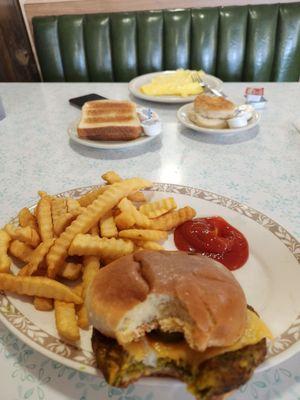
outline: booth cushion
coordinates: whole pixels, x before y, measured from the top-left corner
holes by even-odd
[[[40,17],[33,18],[34,39],[44,81],[122,81],[126,82],[139,75],[149,72],[182,68],[202,69],[211,74],[215,74],[224,81],[298,81],[300,68],[300,3],[262,5],[152,11],[130,12],[107,14],[71,15]]]

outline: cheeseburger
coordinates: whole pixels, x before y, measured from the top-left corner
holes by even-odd
[[[264,360],[266,353],[266,338],[270,335],[268,329],[253,310],[247,306],[246,298],[241,287],[231,272],[218,262],[201,255],[175,251],[155,251],[145,250],[123,257],[100,269],[88,291],[86,302],[91,323],[94,327],[92,339],[92,344],[99,368],[110,385],[124,387],[143,376],[157,375],[174,377],[184,381],[197,399],[215,399],[245,383],[251,376],[255,368]]]

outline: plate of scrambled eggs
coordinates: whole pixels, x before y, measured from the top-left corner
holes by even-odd
[[[133,79],[129,83],[129,90],[134,96],[149,101],[167,103],[185,103],[193,101],[197,95],[203,92],[203,88],[198,82],[194,82],[191,75],[196,71],[179,69],[175,71],[168,71],[145,74]],[[219,79],[202,71],[197,71],[205,83],[206,82],[212,87],[218,89],[221,87],[223,82]]]

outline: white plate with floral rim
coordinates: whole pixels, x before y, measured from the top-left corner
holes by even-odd
[[[218,129],[203,127],[197,125],[189,119],[189,113],[193,108],[193,103],[189,103],[191,104],[186,104],[180,108],[177,112],[177,119],[186,127],[198,132],[202,133],[227,135],[234,134],[247,131],[253,128],[259,124],[260,118],[260,114],[256,111],[253,112],[252,117],[248,121],[247,125],[242,127],[236,128],[230,128]]]
[[[189,205],[195,208],[198,216],[220,215],[245,235],[249,244],[250,254],[247,263],[234,274],[244,289],[248,302],[260,315],[270,328],[274,336],[274,340],[268,344],[268,351],[266,360],[256,371],[261,371],[277,364],[290,357],[300,350],[300,293],[299,289],[300,275],[300,243],[281,226],[263,214],[247,206],[226,197],[200,189],[177,185],[160,183],[155,185],[151,190],[145,192],[149,199],[156,199],[172,195],[179,206]],[[56,331],[53,312],[42,312],[35,310],[28,297],[0,293],[0,320],[19,338],[36,350],[53,360],[60,362],[65,365],[91,374],[97,374],[94,358],[91,347],[91,331],[81,331],[81,340],[76,347],[63,342],[59,337]],[[173,380],[152,378],[140,380],[139,384],[158,387],[172,384],[174,389],[173,394],[181,393],[180,399],[185,399],[183,386]],[[94,187],[86,187],[71,190],[62,194],[68,196],[77,197]],[[168,249],[175,249],[171,234],[165,246]],[[15,272],[18,266],[13,266]]]
[[[128,85],[129,91],[136,97],[145,100],[154,102],[165,103],[185,103],[190,102],[194,100],[196,96],[195,95],[186,97],[173,95],[171,96],[155,96],[147,95],[141,92],[141,87],[146,84],[150,83],[152,79],[160,75],[170,75],[175,73],[176,71],[169,70],[171,71],[164,71],[145,74],[137,77],[131,80]],[[218,78],[212,75],[204,73],[201,76],[204,82],[208,83],[213,89],[221,89],[223,82]]]

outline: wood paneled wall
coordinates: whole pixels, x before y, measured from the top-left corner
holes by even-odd
[[[171,8],[207,7],[232,5],[263,4],[276,3],[276,0],[100,0],[20,0],[21,3],[24,3],[25,12],[29,20],[31,20],[32,16],[55,15],[83,13],[112,12],[148,10]],[[280,0],[279,2],[284,3],[293,2],[296,0]]]
[[[21,12],[18,0],[0,0],[0,81],[4,82],[19,81],[27,82],[40,80],[30,44],[28,38]]]

